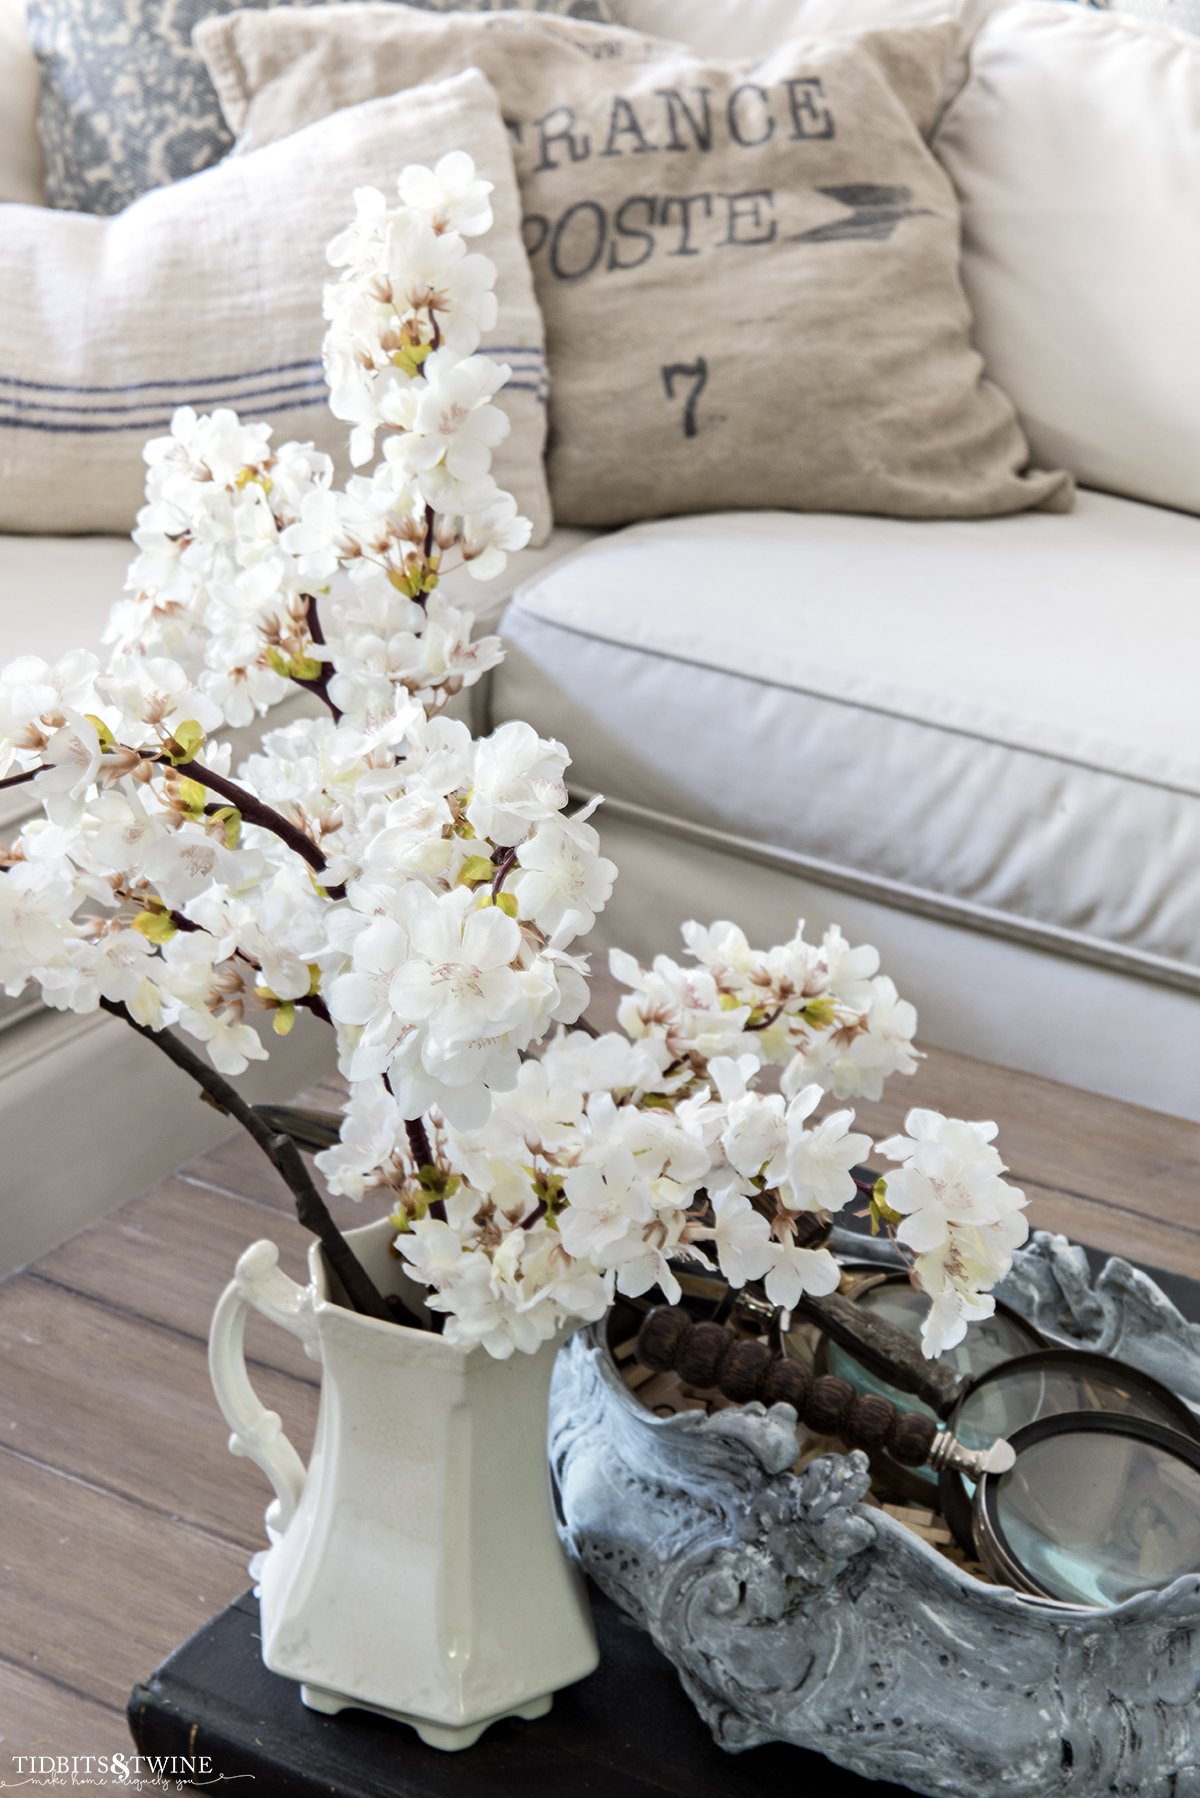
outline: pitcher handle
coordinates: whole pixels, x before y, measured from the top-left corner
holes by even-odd
[[[209,1336],[209,1369],[214,1392],[230,1430],[229,1452],[252,1459],[270,1480],[277,1494],[264,1515],[268,1537],[274,1542],[286,1529],[295,1513],[306,1475],[304,1462],[284,1432],[280,1416],[262,1405],[251,1385],[245,1362],[244,1335],[246,1315],[250,1308],[299,1337],[310,1355],[317,1357],[316,1328],[309,1290],[296,1284],[278,1268],[277,1244],[263,1238],[246,1249],[238,1260],[234,1276],[216,1305]]]

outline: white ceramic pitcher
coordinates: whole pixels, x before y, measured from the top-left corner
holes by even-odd
[[[327,1713],[355,1705],[409,1722],[431,1746],[469,1747],[490,1723],[508,1715],[534,1719],[550,1709],[552,1693],[595,1670],[598,1654],[582,1579],[559,1545],[545,1451],[549,1386],[558,1340],[501,1363],[478,1347],[467,1353],[436,1334],[367,1318],[331,1301],[327,1266],[317,1244],[309,1250],[310,1284],[301,1288],[279,1269],[277,1245],[263,1239],[245,1250],[213,1316],[209,1368],[235,1453],[251,1457],[269,1477],[277,1493],[265,1516],[271,1546],[259,1562],[263,1660],[272,1671],[299,1680],[304,1703]],[[244,1324],[250,1307],[299,1337],[322,1370],[319,1419],[309,1468],[252,1390],[243,1353]],[[350,1245],[380,1288],[419,1310],[422,1296],[388,1250],[395,1233],[386,1220],[348,1233]]]

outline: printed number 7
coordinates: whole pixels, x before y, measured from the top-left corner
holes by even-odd
[[[683,418],[683,433],[686,438],[694,438],[698,432],[696,413],[697,403],[708,379],[708,368],[706,359],[701,357],[692,363],[667,365],[662,367],[661,372],[666,395],[669,400],[675,400],[677,382],[690,381],[691,385],[685,400]]]

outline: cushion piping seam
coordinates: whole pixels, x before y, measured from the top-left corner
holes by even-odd
[[[935,921],[958,925],[1023,946],[1085,962],[1128,977],[1141,978],[1191,994],[1200,994],[1200,968],[1117,944],[964,899],[949,898],[922,887],[913,887],[774,845],[766,844],[665,814],[630,801],[605,796],[598,822],[602,831],[605,811],[643,828],[762,864],[785,873],[810,876],[828,885]],[[572,797],[585,801],[596,796],[592,788],[571,783]]]
[[[819,702],[879,716],[1046,761],[1072,766],[1099,776],[1144,786],[1154,791],[1171,792],[1190,799],[1200,798],[1200,789],[1174,781],[1115,769],[1060,751],[1048,751],[934,719],[924,718],[875,702],[856,700],[801,686],[792,686],[763,675],[732,670],[709,661],[693,661],[667,650],[627,643],[551,618],[524,605],[520,588],[511,601],[509,611],[526,611],[538,624],[587,641],[604,643],[608,647],[672,663],[679,667],[706,671],[784,693],[792,693]]]

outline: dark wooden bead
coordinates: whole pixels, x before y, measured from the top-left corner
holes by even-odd
[[[844,1419],[843,1434],[848,1445],[869,1450],[880,1446],[888,1435],[896,1415],[896,1406],[881,1394],[860,1394],[855,1397]]]
[[[721,1369],[720,1388],[723,1394],[736,1403],[745,1403],[760,1398],[763,1383],[771,1365],[772,1357],[770,1350],[759,1340],[736,1340]]]
[[[681,1378],[686,1384],[702,1389],[720,1389],[724,1363],[738,1341],[728,1330],[715,1323],[706,1322],[695,1326],[681,1353],[677,1356],[674,1365]]]
[[[844,1418],[856,1396],[854,1388],[848,1380],[835,1375],[824,1375],[815,1380],[806,1408],[803,1421],[820,1434],[840,1435]]]
[[[886,1449],[896,1461],[905,1466],[919,1466],[926,1460],[939,1426],[935,1418],[913,1412],[898,1413],[885,1440]]]
[[[681,1308],[661,1306],[651,1311],[641,1323],[635,1350],[636,1359],[644,1366],[660,1372],[672,1370],[695,1328],[692,1319]]]
[[[780,1356],[773,1359],[762,1386],[761,1395],[764,1404],[784,1402],[793,1406],[799,1419],[803,1417],[815,1377],[811,1369],[806,1365],[789,1357]]]

